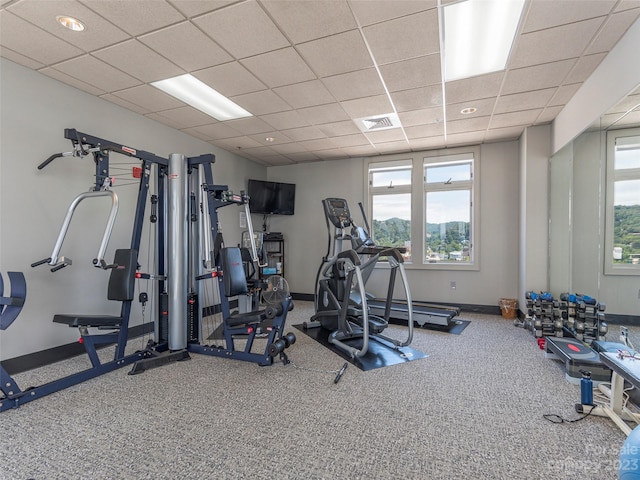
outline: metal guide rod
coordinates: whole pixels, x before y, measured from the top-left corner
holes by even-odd
[[[258,256],[255,239],[251,216],[249,208],[249,203],[248,201],[244,203],[246,219],[247,219],[247,224],[250,236],[250,240],[252,251],[252,258],[254,262],[261,268],[267,266],[267,263],[261,264]]]
[[[202,264],[205,269],[211,269],[213,266],[211,251],[212,253],[211,238],[211,229],[209,211],[209,204],[207,200],[207,193],[203,187],[206,183],[203,168],[199,168],[198,171],[199,196],[199,200],[202,210],[199,223],[200,227],[200,236],[201,246]]]
[[[187,313],[187,272],[188,252],[186,245],[188,234],[187,207],[188,203],[187,174],[187,165],[186,158],[180,154],[171,154],[169,158],[168,189],[168,240],[167,244],[168,262],[168,336],[169,350],[173,351],[187,348],[187,325],[185,320]]]
[[[115,192],[110,190],[102,190],[100,191],[92,191],[82,193],[75,198],[69,207],[59,234],[56,242],[50,257],[49,265],[56,266],[60,261],[59,254],[71,221],[75,210],[80,202],[88,198],[101,197],[106,196],[111,197],[112,205],[98,253],[93,262],[96,266],[100,267],[104,265],[104,257],[106,250],[113,228],[117,214],[118,208],[118,198]],[[67,258],[66,261],[69,265],[72,261]]]

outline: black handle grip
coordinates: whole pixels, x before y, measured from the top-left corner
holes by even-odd
[[[66,267],[68,265],[66,264],[61,264],[56,266],[52,268],[51,267],[51,272],[56,272]]]
[[[47,158],[44,162],[39,165],[38,165],[37,169],[40,170],[44,168],[55,159],[59,157],[63,157],[64,156],[63,153],[56,153],[58,154],[54,154]]]
[[[31,264],[31,267],[35,267],[43,264],[48,263],[52,260],[51,259],[50,257],[39,261],[35,262]]]
[[[334,384],[337,384],[340,380],[348,366],[348,363],[345,362],[343,366],[340,370],[336,376],[334,380]]]

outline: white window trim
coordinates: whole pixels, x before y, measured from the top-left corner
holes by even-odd
[[[372,224],[372,206],[371,202],[373,191],[369,181],[369,169],[384,166],[412,166],[412,186],[397,186],[394,193],[406,193],[400,188],[408,188],[407,192],[411,192],[412,213],[411,226],[412,261],[405,263],[406,269],[465,271],[480,271],[480,146],[473,146],[431,151],[413,152],[409,154],[403,154],[365,158],[363,164],[364,176],[366,180],[366,193],[367,216]],[[424,164],[427,160],[431,162],[455,160],[457,155],[467,155],[473,153],[473,197],[471,243],[474,250],[473,263],[423,263],[422,259],[425,257],[424,244],[425,214]],[[388,266],[384,262],[378,264],[378,268],[384,268]]]
[[[636,276],[640,275],[640,265],[626,264],[613,264],[614,228],[614,185],[617,180],[636,179],[640,177],[638,169],[615,172],[615,155],[616,139],[623,139],[626,137],[637,137],[640,142],[640,128],[613,130],[607,132],[606,165],[605,240],[604,269],[604,275],[627,275]],[[628,140],[622,140],[623,144],[632,143]]]

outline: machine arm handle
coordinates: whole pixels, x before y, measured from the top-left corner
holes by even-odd
[[[63,263],[51,268],[51,272],[56,272],[67,266],[67,264],[65,263]]]
[[[46,263],[50,263],[51,261],[51,257],[49,257],[38,261],[31,264],[31,267],[35,267]]]

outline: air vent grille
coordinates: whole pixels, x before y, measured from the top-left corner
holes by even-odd
[[[376,131],[401,127],[397,114],[391,113],[356,119],[354,120],[362,132],[366,133]]]

